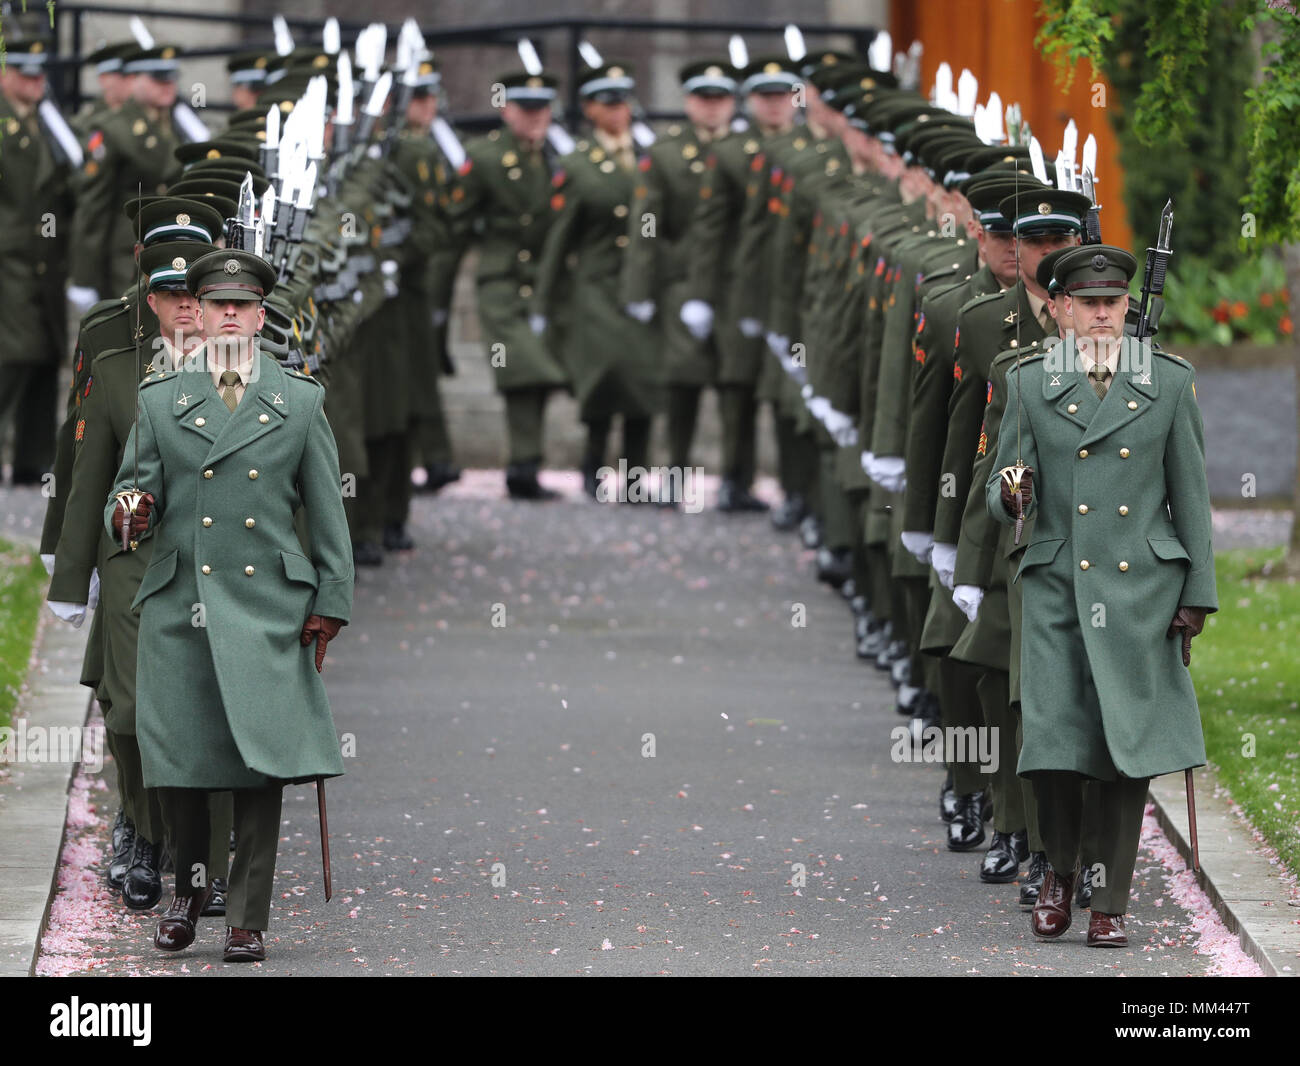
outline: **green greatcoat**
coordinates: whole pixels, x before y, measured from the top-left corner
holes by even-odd
[[[449,194],[448,212],[462,239],[469,238],[478,246],[477,301],[482,337],[499,390],[560,388],[567,384],[566,370],[529,326],[528,315],[543,245],[555,214],[551,208],[552,174],[547,150],[528,151],[508,129],[502,128],[466,144],[467,158],[458,171],[458,180]],[[560,323],[552,322],[551,337]]]
[[[114,490],[133,487],[134,437],[139,436],[139,489],[153,493],[154,556],[132,606],[140,612],[136,718],[145,787],[248,788],[342,774],[343,766],[324,684],[314,665],[315,646],[301,647],[299,635],[310,614],[349,620],[353,586],[350,539],[341,501],[337,451],[323,411],[324,388],[262,354],[236,411],[230,413],[205,369],[147,375],[140,388],[141,419],[128,440]],[[305,506],[311,558],[306,557],[294,529],[294,513]],[[110,496],[102,513],[109,531],[115,502]]]
[[[620,306],[652,300],[656,306],[655,327],[660,331],[665,384],[700,387],[712,384],[716,376],[716,354],[712,340],[697,341],[680,319],[681,306],[694,296],[689,281],[690,229],[699,194],[708,146],[702,143],[693,127],[670,126],[666,137],[660,138],[642,158],[640,176],[629,215],[628,246],[622,267]]]
[[[92,568],[100,571],[100,594],[86,651],[86,661],[100,664],[89,682],[98,689],[107,727],[115,733],[135,734],[135,673],[139,620],[129,608],[152,557],[153,534],[147,530],[135,551],[123,550],[120,539],[107,533],[101,521],[104,500],[112,489],[118,467],[133,465],[134,457],[124,455],[125,445],[136,419],[138,385],[154,349],[150,346],[138,354],[134,346],[108,350],[94,361],[78,411],[70,475],[48,599],[85,604]]]
[[[1179,605],[1217,610],[1210,504],[1206,479],[1202,425],[1190,365],[1175,356],[1149,351],[1136,355],[1137,343],[1129,341],[1105,399],[1098,399],[1068,341],[1026,360],[1007,379],[1007,411],[1021,410],[1021,455],[1035,473],[1030,513],[1038,519],[1015,580],[1023,583],[1022,671],[1023,747],[1017,772],[1072,771],[1103,780],[1157,776],[1204,764],[1206,758],[1196,698],[1188,671],[1181,662],[1181,642],[1165,635]],[[997,522],[1013,524],[1001,504],[999,470],[1017,461],[1016,434],[1000,433],[997,459],[986,483],[986,507]]]
[[[569,299],[570,320],[564,345],[580,415],[584,420],[620,414],[633,418],[650,418],[660,407],[661,372],[653,334],[649,327],[628,316],[619,301],[620,283],[635,176],[619,167],[600,146],[579,141],[580,149],[564,157],[553,184],[557,191],[551,205],[556,217],[549,231],[538,268],[533,311],[553,319],[562,277],[568,272],[572,284]]]
[[[87,139],[86,155],[76,191],[77,201],[72,237],[77,253],[71,265],[73,284],[92,289],[102,297],[121,292],[137,280],[133,252],[135,233],[133,224],[122,207],[138,195],[162,194],[182,170],[173,153],[179,142],[168,115],[152,116],[135,100],[128,100],[118,111],[106,113]]]

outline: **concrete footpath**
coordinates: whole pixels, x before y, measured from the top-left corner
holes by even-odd
[[[260,974],[442,973],[601,974],[1201,974],[1215,972],[1205,926],[1210,902],[1265,975],[1300,973],[1300,910],[1207,771],[1197,771],[1201,877],[1182,870],[1186,815],[1181,774],[1155,781],[1151,792],[1162,833],[1148,832],[1135,879],[1127,951],[1087,951],[1080,921],[1061,942],[1035,943],[1013,886],[982,886],[977,877],[980,853],[948,853],[935,808],[940,770],[891,760],[892,691],[885,676],[853,659],[847,608],[811,577],[809,555],[762,519],[588,504],[574,474],[545,474],[571,498],[545,507],[500,500],[499,473],[473,472],[439,498],[418,498],[411,529],[419,547],[359,576],[354,620],[331,650],[326,675],[339,731],[355,734],[358,756],[330,791],[336,898],[327,906],[320,893],[314,798],[308,789],[286,789],[268,963],[241,968],[220,963],[219,919],[205,919],[193,949],[164,959],[148,945],[154,915],[130,915],[104,898],[78,916],[96,934],[41,972]],[[35,973],[57,885],[72,762],[13,763],[0,778],[0,976]],[[85,633],[43,617],[28,690],[19,708],[28,729],[85,724],[88,692],[77,684]],[[101,856],[114,808],[107,791],[93,794],[94,824],[86,825],[86,777],[80,777],[67,855]],[[44,503],[0,489],[11,516]],[[807,626],[790,625],[802,605]]]

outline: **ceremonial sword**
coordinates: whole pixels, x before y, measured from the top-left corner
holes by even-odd
[[[138,486],[139,431],[141,402],[137,391],[135,419],[133,430],[134,451],[132,489],[115,493],[120,505],[125,505],[127,512],[121,528],[122,546],[124,551],[137,549],[139,542],[131,537],[131,520],[143,495]],[[140,361],[142,344],[141,307],[141,268],[137,259],[136,268],[136,295],[134,341],[135,345],[135,364],[138,382],[142,375]],[[141,227],[142,197],[142,187],[138,181],[136,223],[136,237],[137,257],[142,249]]]

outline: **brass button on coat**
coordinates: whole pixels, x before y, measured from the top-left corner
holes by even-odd
[[[212,479],[214,475],[213,469],[204,469],[203,476],[206,479]]]
[[[1077,413],[1078,409],[1078,404],[1071,403],[1067,408],[1067,413],[1072,414]]]
[[[520,262],[528,262],[531,258],[531,252],[527,249],[520,249],[517,254],[517,257]]]
[[[1130,450],[1127,448],[1121,448],[1119,453],[1121,458],[1128,458],[1130,454]]]
[[[1118,569],[1122,572],[1126,572],[1129,568],[1129,565],[1127,561],[1120,561],[1118,565]]]
[[[1082,515],[1087,514],[1089,510],[1088,506],[1085,504],[1079,504],[1078,507],[1078,513]]]
[[[261,424],[265,424],[269,422],[269,416],[264,413],[259,415],[259,421]]]
[[[627,247],[630,242],[628,236],[624,234],[620,234],[615,239],[615,245],[620,248]]]
[[[623,204],[618,204],[613,209],[613,213],[616,218],[626,218],[629,212],[627,205]]]
[[[1087,449],[1081,449],[1078,454],[1079,459],[1086,459],[1089,453]]]
[[[1123,516],[1127,516],[1129,512],[1129,509],[1127,505],[1120,505],[1118,509],[1119,515]]]
[[[1129,410],[1135,410],[1138,408],[1138,404],[1136,401],[1130,400],[1127,405]]]
[[[1079,565],[1081,570],[1088,570],[1091,565],[1087,559],[1081,561]]]
[[[199,417],[194,420],[195,426],[200,427],[204,426],[206,423],[206,419],[203,417]]]
[[[209,527],[214,523],[211,517],[206,516],[202,519],[202,523],[204,527]]]
[[[251,469],[248,474],[249,479],[256,480],[259,475],[257,469]]]
[[[255,524],[255,520],[251,517],[250,517],[245,520],[245,524],[247,528],[254,528]]]
[[[206,564],[201,567],[201,572],[205,575],[209,575],[211,572],[211,566]]]
[[[254,573],[254,567],[251,565],[247,565],[244,569],[245,574],[248,576],[252,576]]]
[[[525,284],[520,286],[519,290],[519,294],[521,298],[527,299],[531,297],[533,293],[532,285]]]

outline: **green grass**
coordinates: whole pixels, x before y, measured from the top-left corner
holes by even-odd
[[[1233,797],[1291,870],[1300,872],[1300,701],[1300,581],[1252,578],[1267,561],[1281,559],[1282,550],[1245,549],[1216,553],[1216,567],[1220,610],[1209,618],[1204,633],[1193,641],[1192,673],[1198,695],[1209,760]]]
[[[0,539],[0,728],[9,725],[19,692],[25,680],[39,613],[45,594],[47,577],[37,552]]]

